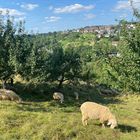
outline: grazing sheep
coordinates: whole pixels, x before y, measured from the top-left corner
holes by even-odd
[[[79,96],[78,92],[74,92],[75,98],[77,100],[79,100]]]
[[[110,125],[110,128],[114,129],[117,125],[117,122],[115,116],[110,112],[109,108],[99,104],[92,102],[86,102],[82,104],[80,108],[82,115],[82,121],[83,125],[87,125],[87,121],[90,119],[97,119],[102,123],[102,127],[105,127],[105,122],[107,122],[107,125]]]
[[[53,97],[55,100],[60,100],[61,103],[63,103],[64,99],[64,95],[62,93],[58,92],[54,92]]]
[[[0,89],[0,100],[9,100],[13,101],[20,102],[22,101],[20,97],[14,92],[12,90]]]

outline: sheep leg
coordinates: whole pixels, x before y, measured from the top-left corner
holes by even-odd
[[[61,103],[63,103],[64,99],[64,97],[61,97],[60,100]]]
[[[102,123],[102,128],[105,128],[105,125],[103,120],[101,119],[100,118],[101,125]]]
[[[87,122],[88,118],[83,116],[82,118],[82,122],[85,127],[87,124]]]
[[[63,103],[63,99],[62,100],[61,98],[60,103]]]
[[[102,124],[102,128],[105,128],[105,126],[103,122]]]

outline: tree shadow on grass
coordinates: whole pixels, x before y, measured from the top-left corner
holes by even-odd
[[[110,96],[101,95],[97,89],[93,86],[90,86],[90,87],[84,84],[75,85],[65,84],[61,90],[60,88],[60,93],[61,91],[64,95],[64,103],[59,107],[63,107],[72,106],[80,107],[81,104],[87,101],[95,102],[101,104],[105,105],[110,104],[117,104],[121,102],[121,101],[114,97]],[[22,99],[25,102],[40,102],[49,101],[53,107],[54,106],[56,105],[51,101],[53,101],[53,97],[52,97],[55,90],[56,85],[50,84],[49,85],[45,83],[44,84],[40,84],[42,83],[36,85],[32,84],[26,84],[18,82],[14,84],[16,91],[16,92]],[[76,100],[75,97],[74,92],[78,92],[79,96],[79,100]],[[116,94],[115,96],[117,96]]]
[[[22,111],[20,110],[24,111],[37,112],[50,112],[53,110],[50,108],[46,108],[43,106],[39,104],[35,104],[33,105],[32,103],[28,102],[22,102],[24,103],[20,103],[17,107],[17,111],[18,110]]]
[[[51,89],[52,87],[46,84],[47,83],[41,84],[43,83],[39,84],[36,85],[31,83],[26,84],[24,83],[16,82],[14,85],[14,89],[15,89],[14,91],[20,96],[23,102],[42,102],[50,100],[51,94],[52,93]]]
[[[121,132],[126,133],[137,132],[138,131],[136,127],[128,125],[119,124],[118,127],[118,128]]]
[[[90,87],[86,85],[79,85],[76,87],[71,87],[66,85],[63,89],[62,92],[66,98],[65,98],[68,104],[72,104],[71,103],[73,104],[75,102],[80,104],[84,102],[89,101],[98,103],[107,105],[108,104],[118,104],[122,102],[117,98],[115,98],[119,95],[118,94],[111,96],[113,95],[109,95],[107,96],[99,93],[99,91],[94,86],[90,86]],[[79,96],[79,100],[77,101],[75,100],[75,96],[73,94],[75,91],[78,92]]]

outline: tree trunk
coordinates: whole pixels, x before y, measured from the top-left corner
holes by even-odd
[[[58,90],[62,87],[62,83],[64,82],[64,75],[62,75],[62,77],[59,81]]]
[[[2,85],[3,89],[6,89],[6,81],[4,80],[2,80]]]
[[[14,82],[13,78],[10,78],[10,84],[12,87]]]

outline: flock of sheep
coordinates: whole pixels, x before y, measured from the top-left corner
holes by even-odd
[[[83,125],[87,125],[87,121],[90,119],[96,120],[98,119],[102,125],[102,127],[105,127],[106,122],[107,124],[107,125],[111,126],[109,127],[113,129],[116,127],[117,127],[117,122],[115,117],[111,112],[108,107],[106,107],[102,105],[92,102],[86,102],[82,104],[80,108],[82,115],[82,121]],[[54,92],[53,97],[56,100],[60,100],[61,103],[63,103],[64,99],[64,95],[62,93],[58,92]],[[76,92],[74,92],[75,96],[76,96],[76,100],[80,99],[79,98],[79,94]]]
[[[80,109],[82,114],[82,122],[84,126],[87,125],[88,120],[92,119],[95,120],[99,120],[102,125],[102,127],[105,127],[105,123],[106,124],[110,126],[110,128],[115,129],[113,128],[117,127],[117,122],[115,117],[111,112],[108,107],[92,102],[85,102],[81,105]],[[9,100],[13,101],[20,102],[22,101],[20,97],[17,94],[10,90],[0,89],[0,100]],[[53,97],[53,99],[58,100],[60,100],[60,103],[63,103],[64,101],[64,95],[62,93],[58,92],[54,92]],[[76,91],[74,94],[75,94],[76,100],[80,99],[79,98],[79,95]]]

